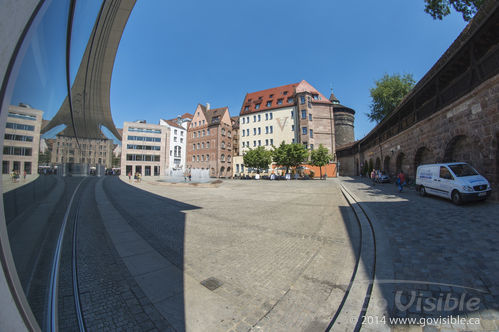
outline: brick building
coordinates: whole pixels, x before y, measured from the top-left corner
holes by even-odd
[[[196,173],[196,171],[207,171],[210,177],[232,177],[232,141],[233,137],[232,132],[232,124],[229,112],[228,107],[214,109],[210,109],[210,104],[204,105],[198,104],[195,111],[193,118],[189,125],[187,133],[187,156],[186,165],[191,174]]]

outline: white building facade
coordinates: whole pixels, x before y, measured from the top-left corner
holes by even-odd
[[[169,129],[170,134],[169,141],[169,162],[166,171],[166,175],[173,175],[173,172],[178,171],[185,172],[186,158],[187,125],[191,121],[187,121],[180,116],[176,119],[172,120],[168,120],[160,119],[160,125],[165,127]]]

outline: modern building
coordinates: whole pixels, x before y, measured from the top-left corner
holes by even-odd
[[[333,103],[307,82],[303,80],[301,82],[246,94],[241,110],[239,122],[240,152],[241,156],[251,148],[263,146],[269,149],[273,146],[278,146],[281,142],[290,143],[300,143],[312,150],[321,144],[327,148],[331,154],[335,154],[335,137],[333,107]],[[243,173],[242,157],[236,159],[236,174],[238,166]]]
[[[198,104],[195,111],[193,118],[189,126],[187,134],[187,167],[191,174],[201,171],[207,171],[210,177],[232,177],[232,124],[229,112],[228,107],[210,109],[209,103],[205,106]]]
[[[9,174],[12,170],[23,174],[25,170],[27,174],[37,173],[38,166],[40,141],[40,134],[43,111],[31,108],[29,105],[21,104],[18,106],[9,105],[8,109],[7,122],[4,137],[4,141],[2,165],[2,174]]]
[[[175,119],[168,120],[160,119],[160,125],[164,126],[168,128],[170,132],[169,153],[169,163],[166,170],[167,174],[172,175],[174,171],[185,171],[186,159],[187,128],[192,118],[192,114],[185,113],[183,116],[179,116]]]
[[[70,163],[81,164],[87,164],[91,167],[95,167],[99,165],[103,165],[107,168],[112,168],[113,148],[113,140],[102,137],[104,138],[79,138],[77,139],[73,136],[57,135],[51,151],[51,164],[58,164]]]
[[[121,174],[125,175],[131,172],[132,174],[139,173],[143,176],[155,176],[166,175],[169,162],[169,142],[168,138],[169,128],[158,124],[149,124],[144,121],[139,121],[135,122],[124,122],[123,133],[121,160]]]

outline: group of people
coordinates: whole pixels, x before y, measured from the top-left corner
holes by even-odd
[[[19,170],[12,170],[10,174],[12,182],[14,183],[17,182],[20,177]],[[23,178],[25,181],[27,174],[26,169],[23,173]]]
[[[134,175],[134,182],[138,182],[139,183],[141,182],[141,178],[142,176],[140,172],[136,172]],[[128,174],[129,182],[131,182],[132,178],[132,172],[129,172]]]
[[[401,171],[397,174],[396,183],[398,187],[400,193],[401,192],[403,191],[403,188],[406,184],[406,180],[405,175],[403,171]],[[373,169],[370,174],[370,177],[372,181],[373,186],[375,186],[376,182],[379,182],[380,177],[383,173],[381,171],[377,169]]]

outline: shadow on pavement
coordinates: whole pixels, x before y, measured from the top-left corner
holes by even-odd
[[[136,255],[125,258],[128,267],[136,267],[132,271],[147,296],[167,321],[178,331],[186,330],[184,303],[184,281],[183,277],[184,263],[185,211],[200,208],[198,207],[156,195],[125,183],[117,177],[107,177],[103,183],[104,191],[114,207],[139,236],[147,242],[161,257],[155,257],[153,253],[140,254],[142,244],[137,244],[137,248],[131,248],[137,251]]]

